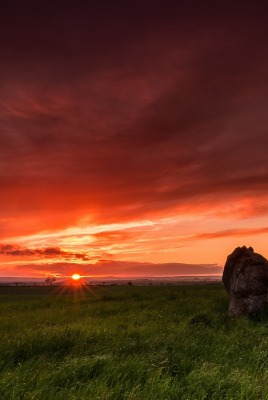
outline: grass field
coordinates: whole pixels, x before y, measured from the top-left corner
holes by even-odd
[[[243,399],[247,400],[268,399],[268,312],[257,319],[242,319],[235,321],[227,321],[227,297],[221,285],[198,286],[150,287],[92,287],[91,291],[58,293],[55,288],[0,288],[0,368],[0,400],[12,400],[119,399],[160,400],[164,399],[201,400]]]

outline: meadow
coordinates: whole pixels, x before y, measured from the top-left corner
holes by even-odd
[[[138,287],[134,286],[92,287],[82,290],[75,288],[60,292],[58,288],[49,287],[17,288],[0,287],[0,400],[63,400],[68,399],[99,400],[138,400],[208,400],[239,399],[247,400],[268,399],[268,312],[254,319],[227,320],[228,299],[222,285],[195,285]]]

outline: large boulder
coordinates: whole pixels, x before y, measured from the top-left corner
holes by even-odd
[[[227,258],[223,273],[222,280],[229,297],[229,307],[228,314],[232,319],[240,316],[255,315],[264,310],[267,300],[268,276],[268,262],[262,255],[255,253],[252,247],[243,246],[235,249]]]

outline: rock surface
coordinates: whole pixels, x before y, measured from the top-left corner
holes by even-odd
[[[240,316],[255,315],[264,310],[267,300],[268,276],[268,262],[264,257],[257,253],[255,253],[252,247],[243,246],[235,249],[227,258],[223,273],[222,280],[229,297],[229,305],[228,314],[232,319]]]

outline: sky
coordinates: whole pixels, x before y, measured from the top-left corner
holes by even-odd
[[[154,1],[116,2],[55,2],[17,1],[10,0],[1,6],[0,33],[0,276],[65,276],[75,272],[88,276],[153,276],[200,274],[221,274],[227,255],[237,246],[248,245],[267,258],[268,214],[268,54],[267,50],[268,28],[265,10],[260,5],[247,2]]]

